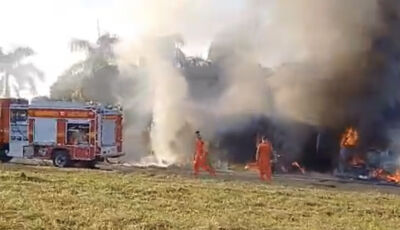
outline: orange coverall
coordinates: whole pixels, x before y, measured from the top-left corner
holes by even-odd
[[[258,145],[257,151],[258,157],[257,162],[259,170],[261,180],[270,181],[271,181],[271,173],[272,175],[271,169],[271,165],[270,161],[272,150],[272,145],[268,142],[263,142]]]
[[[208,165],[207,158],[207,154],[208,154],[204,149],[204,143],[202,140],[198,139],[196,141],[196,149],[193,166],[194,174],[197,176],[199,172],[200,168],[208,172],[212,175],[215,176],[215,171]]]

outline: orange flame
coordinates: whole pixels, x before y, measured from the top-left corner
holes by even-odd
[[[400,171],[398,168],[394,174],[390,175],[387,176],[388,181],[395,183],[399,183],[400,185]]]
[[[357,130],[352,127],[348,127],[344,133],[343,133],[341,141],[341,146],[344,147],[354,147],[358,144],[359,138],[359,136]]]
[[[258,170],[258,166],[257,162],[251,162],[253,163],[249,163],[245,165],[245,169],[248,170],[254,171]]]
[[[365,165],[365,160],[360,157],[361,156],[355,155],[357,156],[352,157],[348,163],[353,166],[360,166]]]
[[[297,167],[303,175],[304,173],[305,175],[306,170],[305,172],[305,168],[301,167],[298,162],[294,161],[296,162],[292,162],[292,166]]]
[[[377,169],[373,171],[372,172],[372,177],[377,179],[381,179],[384,180],[385,178],[385,173],[383,169]]]
[[[382,169],[377,169],[372,172],[372,176],[377,179],[386,181],[388,182],[400,184],[400,169],[396,170],[397,171],[393,174],[391,174]]]

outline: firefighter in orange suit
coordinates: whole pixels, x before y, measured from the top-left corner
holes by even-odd
[[[196,147],[194,156],[194,160],[193,165],[194,175],[197,176],[199,172],[200,168],[208,172],[212,175],[215,176],[215,172],[210,166],[207,161],[207,157],[208,153],[206,149],[205,151],[205,145],[204,141],[203,141],[199,131],[196,131]]]
[[[267,181],[271,181],[271,173],[272,175],[271,168],[271,163],[270,163],[272,151],[273,151],[271,143],[265,138],[267,137],[263,137],[261,143],[258,145],[257,150],[256,158],[258,167],[259,169],[260,179],[263,180]]]

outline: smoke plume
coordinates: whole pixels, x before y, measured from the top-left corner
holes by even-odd
[[[113,88],[116,99],[124,105],[126,114],[125,148],[131,159],[137,159],[147,154],[147,150],[153,151],[158,160],[173,163],[186,161],[192,155],[193,134],[195,130],[200,130],[207,140],[218,142],[219,149],[228,150],[228,155],[238,149],[235,159],[250,160],[255,142],[238,138],[244,136],[251,139],[258,133],[266,134],[274,143],[278,150],[287,153],[292,160],[300,156],[313,132],[327,130],[339,133],[347,126],[352,125],[358,128],[365,146],[372,143],[380,147],[387,147],[390,141],[387,137],[386,127],[390,126],[386,112],[396,106],[399,98],[399,23],[400,3],[394,0],[338,0],[228,1],[194,0],[164,1],[150,0],[146,1],[120,1],[114,12],[127,24],[140,25],[142,37],[134,41],[124,40],[117,46],[117,59],[120,75]],[[189,48],[209,45],[208,60],[185,56],[184,40]],[[231,4],[232,10],[222,11]]]

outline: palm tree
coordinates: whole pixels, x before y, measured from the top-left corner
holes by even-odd
[[[68,100],[76,100],[80,101],[88,99],[83,92],[84,84],[85,80],[92,79],[96,81],[95,79],[99,72],[110,67],[115,67],[115,58],[113,50],[113,45],[119,40],[115,35],[111,35],[107,33],[99,37],[96,43],[94,44],[86,40],[77,39],[73,39],[70,44],[71,50],[73,52],[86,52],[86,57],[84,60],[74,64],[58,78],[57,82],[51,87],[51,96],[54,98]]]
[[[87,56],[86,60],[81,63],[85,68],[91,72],[96,72],[96,70],[100,69],[106,65],[112,65],[115,59],[115,56],[113,50],[113,46],[117,41],[118,43],[118,39],[115,35],[111,35],[107,33],[98,38],[96,44],[93,44],[86,40],[74,39],[71,42],[70,46],[72,52],[81,51],[85,51]]]
[[[25,58],[32,56],[34,52],[31,48],[27,47],[19,47],[8,53],[3,53],[0,47],[0,74],[2,83],[1,88],[2,95],[6,97],[10,97],[10,88],[13,88],[18,97],[19,95],[19,91],[25,89],[29,89],[32,94],[37,94],[35,79],[43,80],[43,72],[39,70],[36,66],[31,63],[24,62]],[[10,78],[14,78],[16,84],[12,85],[10,83]]]
[[[157,37],[155,41],[154,42],[154,46],[156,46],[158,51],[161,56],[167,60],[172,61],[173,65],[178,68],[183,68],[185,64],[186,60],[185,61],[186,57],[183,51],[182,52],[182,48],[184,45],[184,41],[181,35],[179,34],[173,34],[173,35]]]

